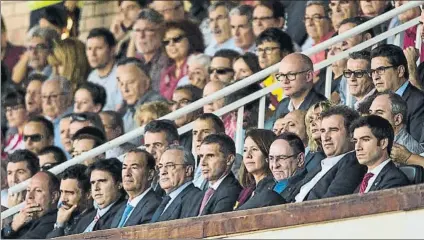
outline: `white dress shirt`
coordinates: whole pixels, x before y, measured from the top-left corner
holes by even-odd
[[[187,187],[188,187],[188,185],[192,184],[192,181],[189,181],[185,183],[175,190],[170,193],[169,192],[169,197],[171,197],[171,199],[168,203],[164,209],[165,210],[161,213],[163,214],[166,210],[172,203],[179,194]]]
[[[213,184],[211,185],[209,181],[209,187],[215,190],[215,192],[225,178],[228,176],[228,173],[223,176]]]
[[[300,192],[296,195],[295,200],[296,198],[296,202],[302,202],[307,195],[311,190],[325,174],[341,160],[346,154],[351,153],[349,152],[333,157],[327,158],[321,161],[321,171],[314,176],[310,181],[301,187]]]
[[[143,198],[151,189],[151,187],[150,187],[147,189],[141,194],[130,201],[128,201],[128,204],[132,206],[133,208],[129,214],[128,213],[127,221],[128,219],[131,215],[135,208],[138,204]]]
[[[387,160],[386,160],[381,163],[376,167],[372,170],[367,172],[367,173],[371,173],[375,174],[369,179],[367,187],[364,193],[370,192],[369,191],[370,189],[377,177],[385,166],[392,160],[389,159]]]

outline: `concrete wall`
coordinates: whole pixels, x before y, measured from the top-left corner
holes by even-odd
[[[84,1],[84,6],[82,10],[80,25],[80,39],[84,41],[90,29],[97,27],[105,27],[109,28],[118,10],[118,6],[117,1],[108,1],[100,0],[98,1]],[[1,1],[1,13],[5,22],[8,33],[8,37],[11,42],[15,44],[22,45],[24,44],[26,34],[29,24],[29,15],[30,11],[26,1]]]

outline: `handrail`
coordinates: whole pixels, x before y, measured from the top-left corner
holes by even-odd
[[[261,80],[267,77],[278,70],[279,63],[252,75],[229,86],[197,101],[187,106],[170,113],[160,118],[174,120],[182,116],[192,112],[202,107],[207,104],[224,97],[232,93]],[[380,24],[396,16],[401,13],[410,9],[422,5],[424,1],[412,1],[372,19],[335,37],[321,43],[303,52],[305,55],[312,55],[328,48],[332,45],[348,38],[354,35],[359,34]],[[86,159],[95,157],[105,152],[110,149],[125,143],[132,139],[142,136],[144,131],[144,127],[140,127],[117,138],[99,146],[93,149],[48,170],[56,175],[62,172],[67,168],[71,166],[82,162]],[[20,192],[26,188],[30,180],[29,179],[7,189],[13,193]],[[17,212],[24,204],[20,204],[1,213],[1,220]],[[330,58],[338,60],[347,56],[349,50]],[[265,90],[277,88],[277,83],[248,96],[259,94]],[[315,68],[317,70],[323,68],[324,62],[328,65],[328,59],[317,64]],[[393,28],[386,32],[388,36],[394,35],[397,28]],[[408,22],[412,26],[418,24],[418,18]],[[411,21],[415,21],[415,24],[411,24]],[[187,127],[188,131],[192,128]],[[237,103],[244,98],[232,104]],[[221,109],[216,112],[222,112]],[[400,25],[403,26],[408,23]],[[384,33],[378,36],[382,36]],[[223,109],[227,109],[225,106]],[[338,56],[343,55],[343,57]]]

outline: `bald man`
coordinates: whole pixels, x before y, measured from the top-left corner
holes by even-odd
[[[53,230],[56,220],[57,210],[56,206],[60,195],[59,190],[60,183],[58,178],[54,175],[52,173],[43,171],[34,175],[30,181],[27,191],[24,208],[16,215],[14,216],[13,221],[2,229],[1,236],[2,238],[23,239],[44,239],[49,232]]]
[[[275,76],[280,83],[285,95],[287,98],[282,99],[274,115],[274,119],[281,115],[286,114],[294,110],[302,110],[307,111],[309,107],[320,101],[326,100],[325,96],[321,95],[313,89],[313,63],[309,57],[300,53],[293,53],[286,56],[280,63],[279,71]]]
[[[206,97],[222,89],[226,86],[225,83],[224,83],[220,81],[210,81],[210,82],[206,84],[205,88],[203,90],[203,97]],[[225,99],[223,98],[218,100],[217,100],[206,105],[204,105],[203,110],[204,113],[212,113],[217,110],[223,107]]]

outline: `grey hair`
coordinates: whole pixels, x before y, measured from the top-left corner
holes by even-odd
[[[402,122],[403,124],[407,124],[407,104],[404,99],[395,93],[386,91],[382,95],[388,94],[387,95],[391,102],[391,112],[393,116],[399,114],[403,115],[402,116]]]
[[[238,15],[239,16],[246,16],[249,24],[252,26],[253,18],[253,7],[249,5],[241,5],[234,8],[230,11],[230,16]]]
[[[47,82],[58,81],[61,89],[63,93],[67,94],[72,93],[72,85],[71,81],[70,81],[64,77],[57,75],[52,75],[49,79],[44,82],[43,85],[47,83]]]
[[[173,144],[169,146],[165,151],[171,150],[175,150],[182,151],[183,153],[183,161],[186,166],[195,166],[195,160],[193,154],[189,151],[188,151],[182,146]]]
[[[230,12],[230,6],[227,2],[223,1],[220,1],[216,2],[212,4],[208,7],[208,13],[210,13],[216,10],[217,8],[222,6],[222,7],[226,8],[227,12]]]
[[[207,69],[210,65],[211,61],[211,57],[205,54],[199,54],[195,55],[194,54],[190,55],[187,61],[187,65],[191,65],[193,63],[197,63],[203,66],[203,67]]]
[[[36,37],[38,37],[43,39],[47,42],[48,48],[51,50],[55,44],[53,43],[61,39],[60,38],[60,37],[56,30],[53,29],[48,27],[44,28],[41,28],[41,27],[37,25],[35,26],[29,30],[27,37],[29,39]]]
[[[141,10],[137,18],[137,20],[146,20],[153,23],[157,24],[161,24],[165,21],[163,17],[160,13],[153,9],[149,8],[145,8]]]
[[[310,6],[317,5],[323,7],[324,11],[325,17],[329,18],[330,8],[329,9],[329,4],[323,1],[319,0],[309,0],[306,4],[306,8]]]

